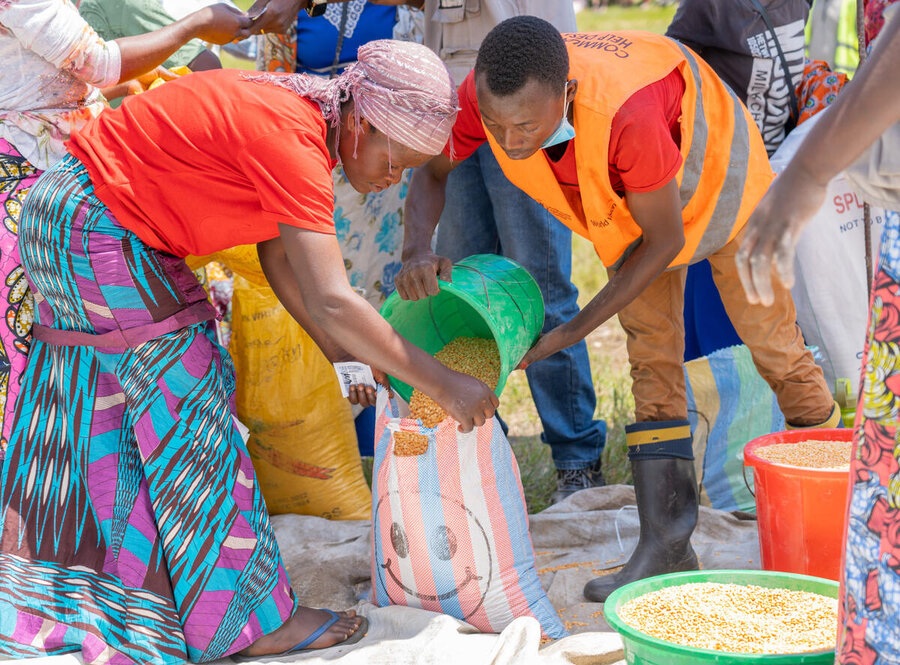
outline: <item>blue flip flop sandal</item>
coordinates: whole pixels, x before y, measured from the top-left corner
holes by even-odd
[[[318,650],[322,648],[331,648],[339,646],[347,646],[357,643],[364,637],[368,630],[368,621],[366,617],[359,617],[361,620],[357,630],[346,639],[328,647],[321,647],[313,649],[308,648],[341,618],[338,614],[331,610],[324,609],[330,616],[322,625],[297,645],[281,653],[255,656],[242,656],[234,654],[229,657],[238,662],[244,662],[284,657],[295,654],[304,650]]]

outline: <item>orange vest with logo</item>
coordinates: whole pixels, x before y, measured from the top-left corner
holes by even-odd
[[[629,211],[625,200],[613,190],[609,179],[608,158],[611,123],[617,111],[634,92],[663,78],[677,68],[686,84],[680,121],[683,164],[676,177],[680,193],[686,245],[669,267],[673,268],[697,262],[717,251],[738,234],[773,178],[763,140],[748,110],[702,59],[674,40],[648,33],[622,32],[564,34],[570,59],[569,78],[579,80],[573,106],[575,135],[574,144],[582,211],[571,206],[551,169],[543,149],[524,160],[511,160],[486,130],[492,149],[508,179],[544,206],[570,229],[591,241],[605,266],[616,269],[639,243],[643,234]]]

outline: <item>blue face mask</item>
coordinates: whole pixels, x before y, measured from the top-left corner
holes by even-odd
[[[573,139],[575,136],[575,129],[569,121],[567,115],[568,105],[566,101],[563,114],[560,124],[555,132],[541,145],[541,149],[546,149]]]

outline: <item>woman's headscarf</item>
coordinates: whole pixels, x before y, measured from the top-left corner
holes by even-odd
[[[339,126],[341,104],[353,97],[357,126],[361,116],[390,139],[424,154],[437,155],[442,151],[450,136],[459,108],[455,85],[446,67],[429,48],[413,42],[390,40],[376,40],[361,46],[358,51],[357,62],[349,66],[337,78],[329,79],[301,74],[284,75],[270,74],[251,76],[251,80],[274,83],[318,103],[327,122],[334,127]]]

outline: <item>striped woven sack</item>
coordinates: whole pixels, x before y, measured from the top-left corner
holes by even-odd
[[[693,449],[698,477],[701,481],[701,503],[720,510],[755,513],[755,500],[751,491],[752,473],[744,473],[743,447],[755,438],[785,429],[785,421],[772,390],[757,371],[748,348],[743,344],[716,351],[708,356],[689,361],[684,366],[687,388],[689,418],[693,435]]]
[[[373,552],[372,581],[374,602],[379,606],[404,605],[452,615],[484,632],[500,632],[517,617],[530,616],[539,622],[545,637],[560,638],[567,633],[541,586],[536,570],[525,502],[515,456],[496,419],[464,435],[451,418],[434,428],[425,428],[420,421],[399,416],[408,409],[381,390],[378,397],[373,478]],[[395,455],[397,432],[407,432],[427,437],[427,449],[417,455]]]

